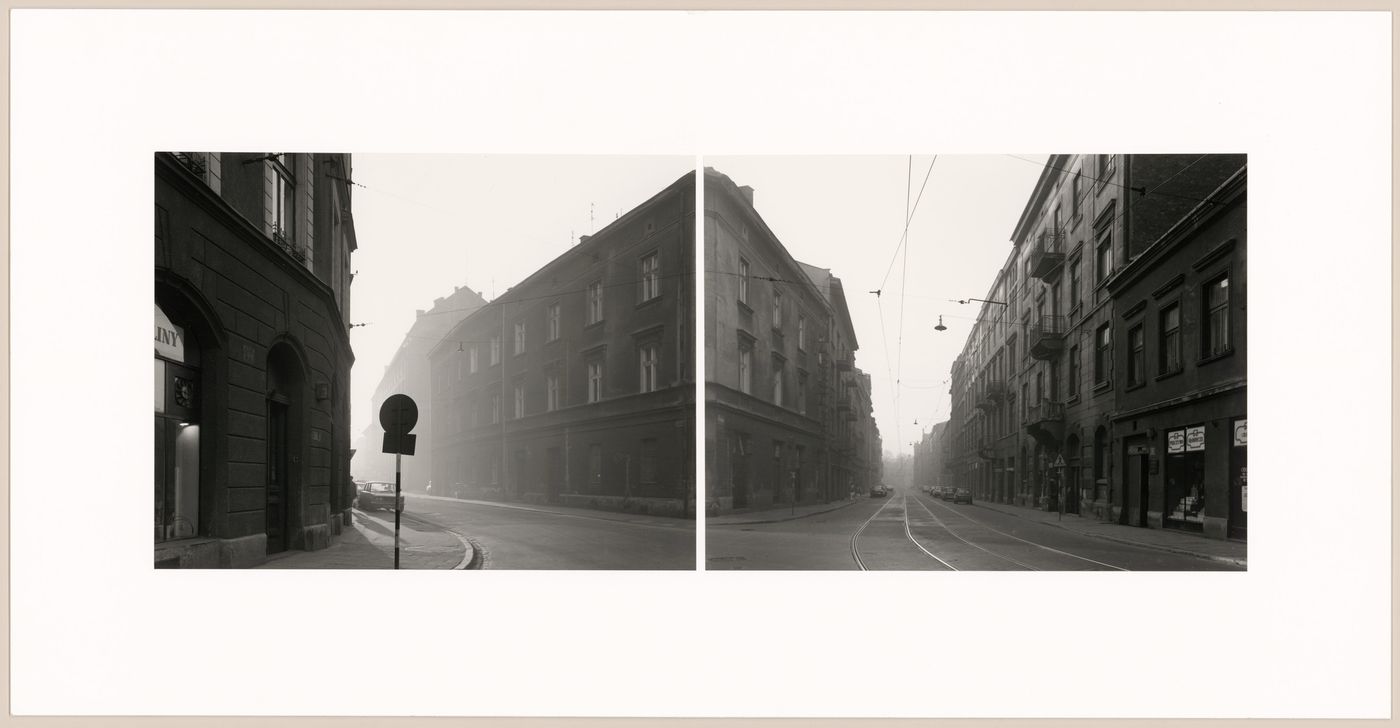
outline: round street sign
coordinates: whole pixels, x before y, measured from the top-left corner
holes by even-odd
[[[418,419],[418,410],[415,402],[406,394],[395,394],[386,399],[381,407],[379,417],[381,425],[386,433],[401,435],[410,432],[416,424]]]

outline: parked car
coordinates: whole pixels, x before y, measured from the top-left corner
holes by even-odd
[[[874,498],[887,496],[888,492],[883,485],[875,485],[870,492],[870,497]]]
[[[972,496],[969,490],[964,488],[957,488],[953,499],[955,504],[963,503],[972,504],[973,501]]]
[[[954,499],[958,489],[951,487],[945,487],[942,495],[942,499],[946,501]]]
[[[394,492],[395,488],[393,483],[381,481],[372,481],[360,484],[355,500],[355,507],[365,511],[376,508],[394,508],[395,504]],[[404,499],[401,494],[397,500],[397,510],[402,512],[404,505]]]
[[[929,495],[935,498],[941,498],[942,494],[943,488],[939,486],[933,486],[928,491]]]

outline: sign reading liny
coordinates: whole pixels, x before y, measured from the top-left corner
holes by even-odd
[[[395,394],[386,399],[380,410],[380,423],[384,430],[383,452],[392,454],[415,455],[416,435],[409,434],[418,421],[418,409],[412,398],[404,394]]]

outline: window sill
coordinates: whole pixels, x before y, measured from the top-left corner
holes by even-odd
[[[745,301],[741,300],[737,300],[736,302],[741,312],[748,314],[752,314],[753,310]]]
[[[1183,370],[1180,366],[1173,370],[1161,373],[1154,378],[1154,381],[1162,381],[1182,374]]]
[[[1234,354],[1233,347],[1229,347],[1220,352],[1200,358],[1197,362],[1198,367],[1230,357]]]
[[[1125,386],[1124,392],[1129,392],[1137,390],[1142,388],[1146,386],[1146,380],[1134,383],[1130,383]]]
[[[659,294],[648,299],[639,302],[635,305],[635,309],[640,309],[648,307],[655,304],[663,298]]]
[[[1107,379],[1095,384],[1092,391],[1096,394],[1111,390],[1112,386],[1112,379]]]
[[[584,331],[588,331],[591,329],[601,329],[606,320],[601,319],[591,323],[586,324],[583,328]]]

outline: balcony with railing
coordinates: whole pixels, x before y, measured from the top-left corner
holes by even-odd
[[[1062,350],[1067,329],[1065,316],[1060,315],[1043,315],[1028,326],[1027,337],[1027,346],[1032,357],[1043,360],[1055,358]]]
[[[1028,433],[1043,444],[1058,444],[1063,437],[1065,418],[1065,406],[1063,402],[1042,398],[1038,403],[1030,405],[1026,410],[1023,422]]]
[[[1034,277],[1048,280],[1061,270],[1065,256],[1065,231],[1058,229],[1048,228],[1041,231],[1034,241],[1030,255],[1030,274]]]

